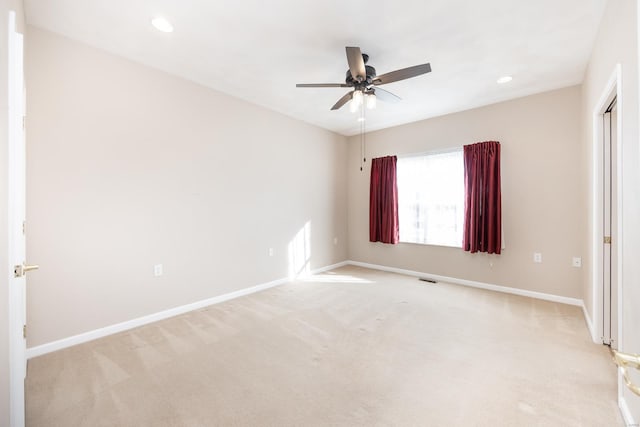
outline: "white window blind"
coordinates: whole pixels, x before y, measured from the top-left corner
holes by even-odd
[[[462,149],[454,151],[407,157],[399,157],[397,163],[397,173],[400,241],[404,242],[446,246],[461,247],[462,241],[464,206],[464,170]]]

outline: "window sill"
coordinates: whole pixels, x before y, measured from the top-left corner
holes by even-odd
[[[412,245],[427,246],[439,247],[452,248],[462,249],[462,245],[452,245],[440,244],[426,243],[422,243],[406,241],[399,241],[399,243],[404,244]]]

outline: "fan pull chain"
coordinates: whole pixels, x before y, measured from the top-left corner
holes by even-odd
[[[360,132],[361,136],[361,165],[360,170],[363,171],[363,167],[365,162],[366,162],[365,151],[365,143],[366,125],[365,108],[363,103],[361,110],[361,116],[360,120],[361,126]]]

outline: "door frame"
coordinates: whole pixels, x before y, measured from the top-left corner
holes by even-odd
[[[14,265],[24,263],[24,243],[17,239],[25,239],[22,230],[24,218],[24,205],[26,196],[25,181],[26,147],[24,141],[24,125],[23,118],[25,114],[24,77],[24,36],[18,31],[17,14],[13,9],[9,13],[2,19],[7,19],[8,85],[7,133],[8,141],[8,222],[8,253],[7,262],[8,266],[9,328],[9,343],[10,347],[9,358],[9,396],[10,406],[9,421],[11,427],[21,427],[25,425],[25,389],[26,363],[26,342],[23,329],[26,314],[25,310],[26,292],[24,278],[14,278]],[[16,143],[17,138],[23,138],[22,143]]]
[[[603,132],[603,116],[615,97],[617,101],[616,140],[611,142],[616,144],[616,204],[615,208],[616,212],[617,226],[615,230],[616,239],[611,243],[616,246],[617,257],[616,261],[617,279],[611,286],[617,287],[617,324],[618,348],[622,348],[622,296],[623,292],[622,279],[622,240],[623,236],[622,207],[622,122],[623,118],[622,85],[622,65],[617,63],[593,111],[592,119],[593,127],[592,156],[592,207],[591,211],[592,221],[592,303],[593,323],[592,338],[594,342],[602,344],[604,332],[603,317],[603,286],[602,281],[604,252],[603,247],[603,183],[604,177],[602,148],[604,143]]]

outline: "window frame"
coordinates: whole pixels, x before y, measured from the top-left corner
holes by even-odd
[[[460,146],[450,147],[414,153],[397,154],[398,163],[399,165],[402,159],[418,157],[426,157],[447,154],[456,152],[460,153],[462,164],[462,175],[464,172],[464,146]],[[441,247],[458,249],[462,249],[463,244],[461,239],[458,245],[452,245],[440,243],[426,243],[402,240],[402,230],[400,229],[400,238],[399,243],[404,244],[426,246]],[[460,177],[463,187],[463,193],[461,207],[464,210],[464,175]],[[400,206],[398,208],[398,215],[400,217],[402,210]],[[403,220],[399,217],[399,226],[401,227]],[[399,182],[398,183],[398,194],[401,193]],[[462,221],[464,222],[464,211],[463,215]],[[463,222],[460,226],[464,227]]]

